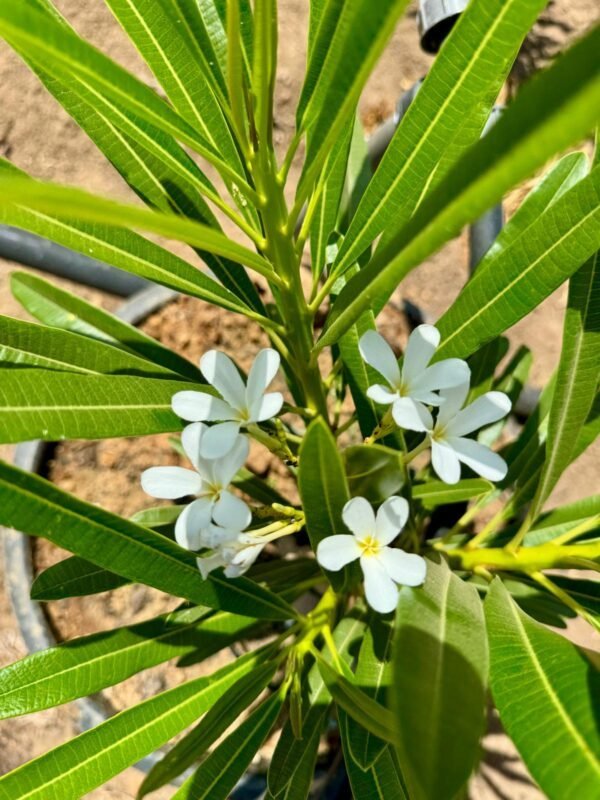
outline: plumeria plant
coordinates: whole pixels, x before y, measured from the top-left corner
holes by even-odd
[[[559,478],[598,434],[600,171],[582,151],[563,153],[593,131],[600,110],[599,29],[592,30],[522,89],[493,128],[481,136],[495,99],[545,0],[472,0],[450,34],[376,170],[372,174],[355,110],[366,80],[408,4],[406,0],[311,0],[306,70],[292,142],[281,152],[272,142],[278,42],[276,0],[104,0],[161,84],[159,94],[82,39],[49,0],[1,0],[0,34],[90,137],[143,202],[126,204],[31,177],[0,160],[0,220],[251,320],[269,340],[245,375],[233,354],[210,349],[197,366],[105,311],[31,274],[13,273],[12,293],[38,323],[0,317],[0,442],[175,434],[182,467],[151,463],[139,478],[146,495],[166,501],[127,520],[69,494],[45,479],[0,461],[0,523],[67,549],[74,555],[42,572],[31,589],[36,600],[82,596],[139,582],[181,598],[174,613],[59,644],[0,670],[0,716],[9,719],[99,692],[145,669],[176,659],[196,663],[241,641],[254,644],[216,672],[165,690],[0,778],[0,800],[79,799],[149,753],[164,751],[141,784],[139,798],[178,780],[171,797],[226,800],[269,735],[277,736],[264,788],[267,800],[318,797],[315,772],[341,763],[356,800],[451,800],[462,795],[482,756],[480,743],[491,704],[544,794],[556,800],[596,798],[600,783],[597,674],[593,656],[556,631],[577,615],[597,629],[600,496],[549,509],[546,503]],[[524,180],[536,175],[532,189],[436,325],[418,325],[405,340],[385,341],[376,320],[407,274]],[[557,369],[527,420],[511,412],[527,380],[532,354],[523,346],[508,359],[505,332],[567,280],[570,287]],[[250,448],[261,449],[287,478],[276,486],[249,470]],[[189,244],[189,260],[144,233]]]

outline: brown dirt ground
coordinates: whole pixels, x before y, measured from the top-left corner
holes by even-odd
[[[0,44],[0,153],[35,176],[80,186],[118,198],[132,200],[131,194],[115,171],[8,48]],[[63,487],[115,511],[130,513],[150,503],[139,490],[131,491],[142,468],[172,457],[163,437],[148,437],[131,447],[124,442],[76,443],[66,449],[56,468],[56,477]],[[370,130],[390,114],[399,95],[426,72],[432,60],[418,46],[413,6],[399,27],[368,85],[361,102],[361,116]],[[185,300],[168,308],[160,322],[151,318],[145,325],[149,332],[165,331],[165,322],[173,323],[171,344],[195,361],[207,342],[232,349],[244,364],[260,345],[260,333],[249,335],[233,316],[211,309],[196,315],[197,305]],[[289,140],[294,125],[294,101],[298,94],[303,67],[308,4],[302,0],[281,0],[281,29],[275,129],[275,142],[282,149]],[[0,724],[0,774],[74,735],[74,710],[69,706]],[[458,292],[465,278],[467,249],[465,236],[458,238],[408,277],[401,290],[404,296],[424,307],[435,320]],[[535,354],[532,382],[541,387],[550,376],[558,355],[566,294],[564,287],[510,331],[511,345],[527,344]],[[154,86],[155,82],[100,0],[55,0],[57,4],[81,34]],[[55,612],[65,634],[74,634],[73,619],[80,620],[88,631],[150,616],[166,607],[164,598],[115,595],[99,609],[91,599],[75,609]],[[558,0],[552,11],[552,24],[538,28],[541,36],[532,55],[536,65],[590,25],[598,15],[596,0]],[[597,444],[568,472],[554,492],[551,505],[584,497],[600,488],[599,448]],[[525,779],[508,783],[486,771],[474,780],[471,795],[479,800],[505,795],[514,800],[542,797]],[[0,592],[0,664],[9,663],[25,654],[5,594]],[[86,796],[98,800],[133,798],[140,775],[133,769]],[[26,316],[10,295],[7,278],[15,265],[0,261],[0,313],[22,317]],[[140,695],[159,689],[164,677],[158,672],[137,686],[115,690],[112,699],[117,705],[129,699],[128,690]],[[511,747],[499,733],[488,736],[485,745],[500,752],[519,776],[525,773]],[[117,298],[78,287],[76,291],[111,310],[118,304]],[[117,481],[108,488],[96,479],[98,470],[112,471]],[[526,190],[522,187],[507,199],[508,214],[514,209]],[[200,337],[185,333],[200,316],[204,335]],[[10,458],[10,448],[0,446],[0,457]],[[588,641],[586,631],[578,631],[580,640]],[[169,796],[166,791],[155,795],[157,800]],[[182,253],[186,247],[177,244],[174,249]],[[66,281],[57,281],[68,288],[75,288]]]

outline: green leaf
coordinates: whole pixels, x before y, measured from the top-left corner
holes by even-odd
[[[381,0],[375,5],[368,0],[349,0],[339,5],[335,30],[330,39],[324,27],[329,25],[330,16],[324,15],[317,37],[328,44],[327,54],[320,68],[317,61],[320,51],[316,45],[308,68],[309,82],[315,65],[319,72],[316,82],[299,120],[298,130],[307,130],[308,140],[306,165],[300,180],[298,195],[302,196],[306,188],[310,190],[332,148],[338,140],[344,126],[354,111],[361,92],[375,64],[391,35],[398,19],[407,5],[407,0]]]
[[[556,385],[548,420],[548,435],[546,445],[546,456],[536,493],[528,513],[531,520],[536,517],[563,472],[571,461],[578,437],[597,396],[599,377],[600,353],[600,252],[597,252],[570,280],[567,307],[565,314],[562,348],[557,374]]]
[[[40,536],[98,565],[132,580],[146,584],[202,605],[266,619],[290,619],[296,616],[295,610],[280,598],[245,578],[228,580],[218,571],[204,581],[199,574],[194,555],[182,549],[165,537],[68,494],[43,479],[0,461],[0,524],[17,529],[29,535]]]
[[[123,375],[167,379],[171,382],[177,380],[178,376],[166,368],[152,364],[147,360],[117,347],[90,339],[83,336],[40,325],[22,321],[0,315],[0,365],[12,364],[14,369],[25,367],[42,368],[49,371],[70,372],[82,375]]]
[[[194,130],[198,131],[206,142],[240,175],[245,174],[236,145],[224,114],[225,96],[212,80],[213,74],[207,64],[196,59],[195,54],[202,51],[192,49],[181,23],[182,17],[173,7],[171,0],[107,0],[108,5],[164,89],[174,107]]]
[[[29,66],[38,76],[46,88],[59,102],[111,162],[130,186],[146,203],[163,211],[174,212],[220,229],[219,224],[199,192],[203,192],[215,202],[219,199],[216,191],[194,162],[172,137],[114,104],[98,93],[93,93],[80,81],[72,77],[63,83],[50,75],[19,51]],[[221,282],[245,303],[260,313],[264,313],[264,308],[256,289],[243,268],[236,264],[213,256],[205,251],[197,251]],[[38,4],[44,11],[69,29],[68,23],[47,0],[39,0]],[[204,0],[203,8],[209,5],[209,0]],[[74,86],[80,93],[73,91]]]
[[[283,728],[270,764],[268,774],[268,786],[270,795],[278,800],[306,800],[314,774],[314,767],[321,734],[326,724],[331,697],[316,663],[309,670],[305,680],[306,698],[303,708],[301,738],[297,738],[289,720]],[[333,639],[340,657],[346,664],[353,659],[352,651],[365,626],[360,616],[345,616],[336,627],[333,633]],[[330,653],[324,655],[330,658]]]
[[[600,778],[600,737],[597,726],[598,673],[573,644],[535,622],[517,608],[500,581],[496,578],[486,600],[485,607],[491,658],[491,689],[503,724],[519,751],[533,777],[550,800],[561,800],[569,796],[587,800],[595,799]]]
[[[193,652],[207,658],[241,637],[256,626],[256,620],[221,612],[213,614],[203,606],[163,615],[143,623],[85,636],[30,655],[0,670],[0,718],[14,717],[57,706],[116,684],[141,671],[174,658]]]
[[[243,774],[251,760],[271,730],[281,710],[283,699],[282,693],[278,692],[262,703],[254,712],[207,757],[199,768],[173,796],[173,800],[227,800],[230,792]]]
[[[543,544],[569,531],[591,519],[600,515],[600,493],[590,497],[549,511],[541,515],[526,535],[524,542],[525,546],[534,546]],[[587,533],[586,538],[594,538],[600,531],[600,521],[597,527]]]
[[[109,376],[70,374],[34,369],[0,369],[0,442],[8,443],[38,439],[53,441],[68,439],[94,439],[177,431],[183,427],[171,408],[171,400],[174,394],[189,384],[176,381],[115,375]],[[193,384],[194,389],[206,391],[207,387]]]
[[[130,583],[129,579],[102,568],[80,557],[72,556],[61,561],[49,567],[37,576],[31,587],[30,595],[33,600],[42,601],[58,600],[71,597],[86,596],[119,588]]]
[[[119,347],[127,351],[141,356],[151,363],[160,365],[195,382],[204,382],[203,377],[198,368],[186,359],[165,347],[154,339],[110,313],[32,274],[14,271],[11,275],[11,289],[14,296],[31,315],[46,325],[66,330]]]
[[[427,483],[413,485],[412,490],[413,499],[420,501],[425,509],[432,509],[444,505],[463,502],[479,496],[488,492],[494,488],[490,482],[484,479],[465,479],[454,485],[449,485],[439,481],[432,480]]]
[[[315,552],[319,542],[326,537],[335,534],[348,533],[341,516],[342,508],[350,498],[348,487],[340,454],[335,440],[325,421],[319,418],[311,423],[300,447],[299,458],[298,485],[306,520],[306,526],[312,547]],[[349,570],[346,568],[338,573],[326,572],[328,578],[334,588],[342,587]]]
[[[264,504],[269,505],[273,503],[279,503],[285,505],[289,505],[289,501],[285,498],[272,486],[267,481],[262,479],[247,468],[242,468],[232,482],[232,484],[253,498]]]
[[[483,733],[488,660],[483,611],[476,589],[453,574],[443,560],[427,562],[427,578],[423,588],[402,588],[396,618],[397,633],[395,646],[393,688],[390,698],[395,710],[398,754],[411,799],[451,800],[467,781],[478,755],[479,740]]]
[[[357,724],[350,716],[340,709],[338,714],[345,764],[354,797],[363,800],[408,800],[408,795],[401,774],[396,754],[390,745],[386,746],[378,759],[367,769],[363,770],[355,760],[349,742],[352,726]]]
[[[317,351],[337,340],[373,301],[387,300],[406,274],[457,233],[463,225],[475,219],[500,199],[505,192],[538,168],[552,155],[580,139],[595,124],[600,97],[600,82],[589,67],[600,45],[600,29],[595,29],[581,40],[550,68],[529,82],[497,124],[460,159],[444,179],[422,202],[410,220],[384,248],[380,248],[368,266],[348,282],[338,299],[328,321],[325,331],[317,345]],[[578,247],[579,254],[584,259],[597,249],[596,245],[586,254]]]
[[[384,705],[392,680],[392,645],[395,627],[376,613],[371,613],[360,650],[355,675],[356,682],[366,694],[376,702]],[[349,720],[347,727],[348,744],[354,761],[364,770],[371,768],[386,748],[386,742],[375,736],[361,724],[355,724]]]
[[[471,370],[470,390],[466,402],[471,402],[492,388],[495,374],[498,364],[502,361],[509,349],[509,341],[505,336],[495,338],[479,349],[469,358],[468,363]]]
[[[399,451],[380,445],[356,445],[346,448],[343,452],[344,464],[351,496],[364,496],[373,504],[380,504],[389,497],[399,492],[403,485],[402,462],[402,455]]]
[[[169,528],[173,525],[181,514],[185,506],[181,505],[163,505],[144,509],[132,515],[130,519],[137,524],[154,529]]]
[[[69,248],[146,279],[235,312],[254,316],[258,316],[233,293],[219,284],[196,267],[132,231],[103,224],[85,223],[68,219],[60,219],[28,209],[25,202],[19,205],[0,206],[0,222],[31,232]],[[0,175],[10,175],[3,164],[0,160]]]
[[[578,579],[557,575],[552,575],[552,582],[561,589],[565,591],[584,608],[600,620],[600,582],[593,580]]]
[[[222,95],[226,95],[226,84],[225,79],[227,42],[224,27],[218,12],[217,3],[212,0],[204,0],[198,3],[190,3],[186,0],[171,0],[171,5],[176,7],[183,32],[188,38],[189,44],[200,61],[206,74],[212,72],[215,86],[220,87]],[[176,13],[174,8],[172,14]]]
[[[527,382],[533,361],[533,355],[528,347],[520,346],[499,377],[492,385],[492,389],[504,392],[509,398],[513,408],[516,404]],[[485,427],[478,432],[477,437],[478,441],[490,447],[497,441],[508,423],[508,417],[505,418]]]
[[[393,742],[395,738],[395,727],[393,714],[384,706],[374,700],[357,685],[352,683],[320,656],[317,661],[320,672],[330,693],[338,705],[369,732],[375,736],[387,742]]]
[[[141,798],[170,782],[199,760],[208,750],[211,745],[236,721],[266,687],[275,674],[277,664],[276,660],[269,660],[242,678],[229,689],[207,713],[200,723],[182,739],[176,743],[168,753],[151,769],[138,790],[137,797]]]
[[[252,93],[255,121],[259,142],[259,146],[272,147],[273,113],[273,96],[276,76],[277,56],[277,3],[273,0],[254,0],[254,41],[252,75]]]
[[[525,36],[545,4],[544,0],[481,0],[470,4],[455,25],[391,142],[352,222],[335,266],[336,275],[349,267],[381,231],[396,232],[407,223],[432,182],[438,183],[449,165],[447,159],[443,171],[440,165],[451,147],[454,160],[478,139],[511,65]]]
[[[484,268],[495,259],[498,254],[527,231],[548,208],[577,183],[586,176],[589,171],[588,159],[584,153],[576,152],[566,155],[554,164],[528,194],[524,200],[502,229],[492,245],[479,263],[477,269]]]
[[[211,707],[229,687],[254,668],[261,656],[259,651],[247,654],[208,677],[202,677],[173,688],[120,713],[103,723],[9,773],[0,778],[0,800],[47,800],[50,796],[64,800],[76,800],[153,751],[191,724]]]
[[[273,278],[274,274],[269,263],[265,259],[243,246],[236,243],[215,229],[188,219],[119,203],[73,188],[35,181],[29,178],[8,176],[1,174],[0,179],[1,196],[0,208],[24,203],[30,209],[60,217],[74,217],[80,220],[105,224],[121,228],[136,227],[194,245],[220,256],[245,264],[259,273]]]
[[[452,305],[438,323],[443,342],[436,353],[436,358],[464,357],[511,326],[541,303],[543,299],[574,273],[600,245],[600,169],[596,169],[555,202],[519,237],[515,239],[484,266],[480,267]],[[576,293],[586,294],[584,286]]]
[[[23,0],[5,0],[0,9],[0,33],[12,47],[23,52],[27,58],[76,90],[80,80],[89,95],[108,98],[112,104],[132,113],[189,146],[216,166],[223,175],[235,174],[222,160],[214,147],[152,90],[87,42],[76,35],[74,31],[46,13],[33,8]]]

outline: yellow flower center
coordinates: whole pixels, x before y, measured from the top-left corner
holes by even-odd
[[[367,556],[374,556],[378,554],[381,548],[380,544],[373,536],[369,535],[363,539],[359,541],[359,545],[362,550],[362,555]]]

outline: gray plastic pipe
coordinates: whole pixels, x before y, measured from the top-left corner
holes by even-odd
[[[150,282],[85,255],[81,254],[31,233],[10,226],[0,225],[0,258],[38,269],[123,297],[127,297],[149,287]]]

